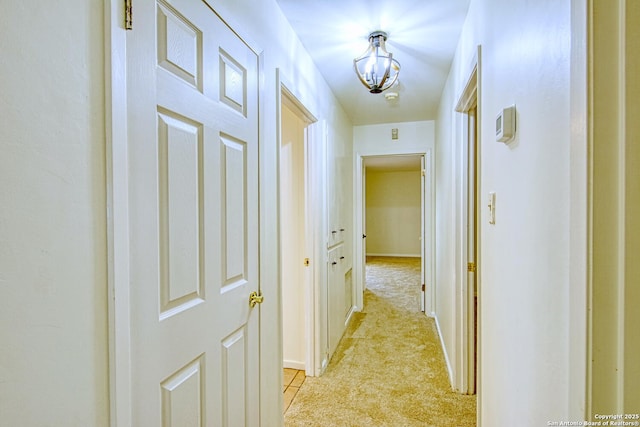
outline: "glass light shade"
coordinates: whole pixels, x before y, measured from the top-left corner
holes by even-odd
[[[370,34],[369,39],[369,47],[362,55],[354,59],[354,69],[363,85],[368,88],[371,93],[379,93],[391,87],[397,80],[400,69],[400,65],[397,60],[393,59],[393,55],[386,50],[385,45],[387,34],[381,31],[377,31]]]

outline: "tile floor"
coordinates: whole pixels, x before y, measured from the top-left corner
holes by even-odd
[[[284,368],[283,378],[283,382],[284,404],[283,412],[286,412],[299,389],[305,380],[306,376],[304,370],[299,370],[287,368]]]

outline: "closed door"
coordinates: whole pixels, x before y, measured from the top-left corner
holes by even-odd
[[[135,2],[134,29],[127,33],[127,67],[129,150],[129,212],[130,218],[132,405],[133,426],[242,426],[259,424],[258,306],[249,307],[250,293],[258,290],[258,165],[257,56],[224,23],[207,4],[199,0],[145,1]]]

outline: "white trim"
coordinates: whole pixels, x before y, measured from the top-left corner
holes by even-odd
[[[348,327],[351,321],[353,314],[356,312],[355,307],[356,306],[352,306],[349,311],[345,319],[344,323],[345,329]]]
[[[269,127],[265,120],[268,100],[266,94],[265,63],[264,50],[258,54],[258,69],[259,81],[258,85],[259,143],[259,237],[259,286],[267,303],[269,297],[274,299],[273,303],[260,305],[260,329],[259,333],[260,345],[260,425],[282,425],[283,421],[282,407],[283,403],[282,393],[276,393],[275,390],[282,390],[282,363],[283,359],[282,348],[283,344],[282,331],[280,283],[280,273],[279,201],[277,192],[274,198],[273,188],[279,189],[279,149],[274,140],[265,136]],[[269,144],[275,145],[270,151]]]
[[[354,152],[354,173],[353,177],[354,187],[354,201],[353,240],[354,238],[353,270],[352,274],[354,289],[354,310],[359,311],[363,310],[364,302],[363,296],[365,285],[365,274],[364,247],[363,236],[365,233],[363,221],[364,209],[363,203],[364,187],[364,175],[363,159],[359,152]]]
[[[480,199],[481,191],[480,112],[480,62],[480,46],[478,46],[470,64],[467,81],[456,105],[455,111],[464,114],[462,122],[460,160],[461,177],[459,199],[460,212],[459,219],[458,239],[460,249],[457,261],[457,269],[460,273],[460,281],[455,297],[456,341],[456,373],[454,387],[457,392],[464,393],[474,392],[479,394],[479,358],[480,328],[478,327],[480,316],[481,250],[481,207]],[[469,285],[467,266],[469,260],[469,186],[470,170],[473,170],[474,181],[475,225],[473,240],[475,252],[473,261],[476,265],[475,284],[478,291],[477,318],[474,323],[474,295]],[[473,144],[474,164],[469,165],[470,143]],[[475,135],[471,138],[469,125],[475,126]],[[476,116],[472,119],[468,113],[476,107]],[[476,334],[477,341],[473,342],[472,334]],[[477,355],[477,367],[473,363]]]
[[[582,0],[571,0],[571,56],[570,97],[571,136],[570,153],[570,238],[569,261],[570,268],[569,309],[569,398],[568,419],[587,419],[587,385],[590,375],[587,369],[587,290],[588,286],[587,261],[587,214],[588,204],[587,187],[588,177],[587,102],[587,4]]]
[[[427,290],[425,294],[425,314],[432,317],[436,309],[435,261],[435,185],[434,168],[432,150],[428,149],[424,156],[425,172],[425,190],[424,195],[425,211],[424,238],[425,257],[423,261],[425,269],[424,279]]]
[[[454,383],[452,366],[448,354],[443,338],[441,331],[437,314],[433,312],[432,316],[435,322],[436,329],[443,353],[447,369],[449,380],[450,385],[453,391],[455,389],[453,386]]]
[[[481,322],[482,304],[482,249],[482,214],[482,150],[482,107],[481,103],[482,99],[482,46],[478,45],[474,56],[474,60],[476,64],[477,80],[476,82],[477,86],[476,133],[476,154],[478,159],[477,164],[477,188],[479,192],[477,218],[477,248],[476,259],[477,271],[476,275],[477,299],[476,329],[477,333],[476,350],[476,380],[477,412],[476,417],[479,426],[481,425],[482,415],[482,394],[481,390],[482,384],[482,326]]]
[[[422,254],[404,254],[384,253],[381,254],[377,253],[367,253],[366,256],[388,257],[395,257],[416,258],[420,258]]]
[[[105,103],[107,208],[108,276],[109,297],[108,301],[109,319],[109,376],[110,426],[132,426],[131,387],[129,268],[128,175],[126,65],[126,32],[123,27],[124,17],[124,9],[120,0],[107,0],[104,6],[105,20]]]
[[[328,128],[326,120],[320,120],[307,127],[307,138],[310,142],[308,157],[315,159],[309,163],[308,173],[309,179],[315,183],[310,186],[309,201],[311,205],[310,211],[311,215],[310,222],[313,226],[311,228],[310,242],[312,246],[311,257],[316,262],[312,265],[313,271],[313,320],[314,330],[312,335],[315,347],[314,356],[315,360],[307,375],[319,376],[324,372],[328,364],[327,309],[326,305],[327,277],[326,265],[327,261],[326,238],[327,233],[326,172],[326,154],[328,135]]]

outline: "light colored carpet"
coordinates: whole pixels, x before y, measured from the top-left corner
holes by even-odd
[[[320,377],[307,377],[285,415],[285,427],[310,426],[391,426],[395,427],[422,426],[476,426],[476,396],[458,395],[450,387],[444,359],[433,320],[426,317],[420,310],[419,295],[420,260],[415,258],[371,257],[367,264],[367,287],[363,312],[355,314],[324,375]]]

